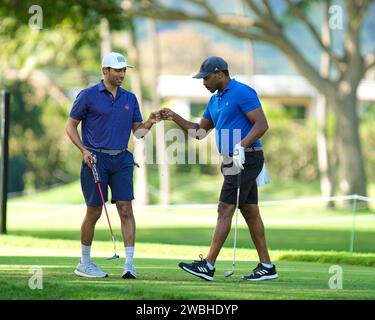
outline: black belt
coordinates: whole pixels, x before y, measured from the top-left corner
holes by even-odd
[[[246,152],[251,152],[262,151],[262,147],[248,147],[243,150]]]
[[[246,147],[245,149],[244,147],[244,152],[258,152],[263,150],[263,148],[261,147]],[[230,153],[229,156],[232,157],[233,155],[233,153]]]
[[[123,152],[127,151],[127,149],[126,148],[122,149],[109,149],[97,148],[85,147],[86,149],[102,153],[107,154],[113,156],[115,156]]]

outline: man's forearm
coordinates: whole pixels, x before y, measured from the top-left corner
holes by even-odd
[[[241,145],[246,148],[246,147],[251,146],[254,142],[262,137],[267,130],[268,128],[268,126],[263,125],[255,123],[253,127],[244,139],[241,141]]]
[[[199,124],[197,123],[191,122],[183,118],[179,115],[175,113],[173,117],[173,121],[180,127],[185,131],[187,132],[190,130],[199,130],[200,128]]]
[[[210,130],[211,129],[207,129],[200,124],[202,123],[197,123],[191,122],[183,118],[177,114],[174,114],[173,119],[173,121],[185,131],[187,132],[189,136],[195,139],[201,140],[205,138],[209,134]]]
[[[210,131],[214,126],[209,120],[202,118],[199,123],[192,122],[185,119],[179,115],[168,108],[165,108],[160,111],[161,116],[163,120],[171,120],[175,122],[178,126],[188,133],[189,136],[194,138],[200,140],[206,137]]]
[[[134,136],[139,139],[143,138],[149,131],[153,125],[152,121],[147,120],[145,123],[141,123],[134,131]]]

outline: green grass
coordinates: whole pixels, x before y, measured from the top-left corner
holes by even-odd
[[[356,254],[328,252],[272,251],[271,255],[278,268],[279,279],[267,282],[251,283],[242,281],[241,276],[249,273],[256,264],[256,250],[242,249],[237,250],[236,272],[231,278],[224,278],[223,273],[231,268],[232,249],[224,248],[221,252],[216,267],[215,281],[209,283],[185,273],[176,266],[180,260],[190,261],[195,258],[198,252],[206,252],[208,248],[204,246],[172,245],[145,243],[137,244],[136,264],[139,279],[133,281],[120,279],[124,259],[109,261],[104,258],[112,254],[112,247],[109,241],[96,240],[93,249],[94,260],[111,276],[107,279],[99,279],[95,280],[76,277],[73,272],[79,258],[79,242],[73,240],[43,239],[21,236],[2,235],[0,239],[2,250],[0,256],[0,299],[100,299],[141,300],[164,299],[226,300],[237,299],[245,300],[264,299],[279,300],[310,299],[375,299],[375,279],[373,275],[375,263],[375,254]],[[329,290],[330,266],[339,264],[343,270],[343,290]],[[31,275],[30,271],[35,265],[43,270],[43,290],[31,290],[28,285]],[[353,265],[349,264],[351,258]]]
[[[9,203],[16,202],[22,202],[26,203],[28,202],[48,204],[64,203],[67,204],[80,204],[84,203],[84,199],[82,194],[80,182],[76,181],[71,183],[54,188],[44,191],[27,195],[20,197],[12,198],[8,200]]]
[[[268,243],[271,250],[328,250],[345,251],[349,250],[353,220],[352,211],[345,211],[329,210],[320,205],[299,205],[297,206],[281,206],[261,207]],[[134,212],[137,224],[137,243],[144,243],[183,244],[190,245],[206,245],[210,243],[211,235],[216,223],[216,206],[191,208],[187,207],[135,207]],[[8,207],[8,227],[10,235],[27,235],[39,238],[74,240],[79,240],[80,234],[79,228],[83,218],[85,210],[84,206],[60,206],[36,205],[31,208],[29,204],[15,203],[10,203]],[[354,247],[355,252],[375,252],[375,214],[367,210],[357,211],[355,222]],[[241,248],[253,248],[245,222],[240,214],[238,226],[238,237],[237,246]],[[98,223],[95,236],[97,240],[107,240],[109,235],[107,223],[104,214]],[[108,208],[115,234],[120,235],[119,219],[114,205],[109,205]],[[233,242],[233,231],[225,243],[225,247],[231,247]]]
[[[54,256],[78,256],[80,252],[80,242],[76,239],[61,239],[58,234],[47,238],[34,237],[29,235],[0,235],[0,241],[2,249],[0,256],[12,255],[15,256],[28,256],[47,255],[53,252]],[[375,266],[375,253],[354,253],[333,251],[301,250],[276,250],[270,250],[271,260],[311,261],[329,263],[340,263],[367,266]],[[208,250],[207,243],[203,245],[197,245],[138,242],[137,240],[137,256],[151,258],[176,258],[181,257],[181,251],[186,258],[193,259],[197,258],[197,252],[205,252]],[[107,237],[102,238],[98,236],[96,231],[93,251],[96,257],[106,257],[113,250],[112,243]],[[255,260],[257,256],[255,249],[237,247],[236,256],[238,260]],[[225,245],[219,254],[219,259],[228,260],[232,260],[233,249],[232,245]],[[117,244],[118,248],[122,248],[121,241],[117,238]]]
[[[279,229],[269,228],[267,231],[267,240],[270,250],[290,250],[345,251],[349,250],[350,233],[345,231],[319,230],[311,230]],[[137,232],[137,243],[150,243],[173,244],[197,246],[203,246],[209,244],[212,236],[213,228],[180,227],[178,228],[139,228]],[[9,235],[26,236],[31,236],[37,238],[53,238],[65,240],[74,240],[79,241],[80,237],[79,230],[20,230],[10,230]],[[374,232],[357,232],[355,240],[355,252],[374,252],[375,236]],[[237,248],[255,248],[250,241],[249,235],[246,229],[242,228],[238,230],[237,241]],[[109,239],[109,230],[97,228],[95,236],[95,239],[103,241]],[[230,234],[224,246],[229,248],[233,246],[233,234]],[[120,230],[115,228],[114,232],[120,237]]]
[[[182,172],[177,175],[171,175],[171,204],[204,203],[216,203],[218,200],[221,186],[223,181],[222,176],[218,175],[215,176],[198,174],[195,169],[190,173]],[[319,182],[307,183],[303,181],[292,181],[288,182],[272,181],[272,183],[260,189],[259,200],[266,200],[287,199],[299,197],[314,196],[319,196]],[[10,202],[15,202],[52,203],[79,204],[84,203],[84,199],[81,190],[80,181],[77,181],[48,190],[31,194],[21,197],[10,199]],[[152,200],[156,203],[158,192],[158,188],[157,177],[153,173],[150,177],[150,191]]]
[[[352,210],[341,210],[327,209],[324,204],[261,206],[271,258],[276,263],[280,278],[274,281],[255,283],[243,282],[240,277],[255,267],[258,258],[245,223],[240,215],[236,256],[236,272],[231,278],[224,278],[223,272],[230,269],[233,252],[233,230],[226,241],[216,264],[215,281],[208,283],[185,273],[176,266],[180,260],[190,261],[207,252],[216,220],[216,205],[201,207],[163,207],[159,206],[133,207],[137,223],[136,254],[136,265],[139,278],[135,281],[126,281],[120,278],[124,255],[121,242],[119,220],[114,205],[108,205],[111,220],[117,239],[118,252],[122,258],[115,261],[108,261],[104,259],[114,253],[105,216],[98,221],[93,246],[93,258],[111,277],[107,279],[91,280],[76,277],[73,272],[80,255],[80,226],[85,212],[80,187],[78,182],[26,197],[14,199],[8,203],[8,235],[0,235],[0,299],[62,299],[147,300],[151,299],[238,300],[276,299],[286,300],[305,299],[342,300],[375,299],[375,213],[371,210],[357,210],[355,217],[354,253],[348,252],[353,222]],[[172,199],[175,203],[216,203],[219,181],[203,175],[198,185],[187,175],[182,175],[181,189],[173,179],[172,186],[174,191]],[[261,201],[299,197],[318,196],[317,185],[298,182],[287,184],[275,182],[261,189]],[[331,275],[328,270],[333,264],[343,267],[343,290],[334,290],[327,288]],[[29,270],[35,264],[43,269],[43,290],[31,290],[28,286],[30,275]]]
[[[351,212],[331,211],[310,206],[301,211],[293,207],[287,207],[288,214],[285,218],[285,208],[265,207],[264,212],[268,242],[272,259],[277,265],[280,279],[263,283],[243,283],[239,276],[248,273],[256,264],[257,258],[243,221],[239,221],[236,271],[235,275],[227,279],[223,277],[223,272],[231,268],[233,231],[227,239],[216,264],[217,271],[214,283],[207,283],[178,269],[177,264],[180,260],[192,261],[200,253],[207,254],[216,215],[214,208],[176,208],[168,209],[156,207],[135,208],[137,223],[136,261],[139,280],[124,283],[120,276],[123,259],[110,262],[104,259],[114,253],[104,217],[99,220],[93,245],[93,258],[112,276],[108,279],[92,280],[78,278],[72,273],[80,253],[79,228],[85,207],[77,206],[58,207],[50,206],[20,206],[15,203],[9,206],[9,234],[0,236],[0,299],[199,299],[252,299],[374,299],[375,286],[373,274],[375,265],[374,234],[374,216],[368,212],[360,212],[357,219],[362,218],[357,225],[355,247],[356,253],[346,252],[350,239]],[[330,266],[339,264],[344,269],[344,290],[332,290],[328,288]],[[41,266],[44,274],[44,290],[30,290],[27,284],[30,277],[28,270],[33,265]],[[119,236],[119,220],[111,205],[110,212],[115,233]],[[120,239],[117,240],[117,249],[122,247]],[[123,258],[123,250],[119,249],[119,253]]]
[[[374,268],[361,266],[343,265],[343,290],[337,290],[329,289],[330,270],[331,264],[277,261],[277,265],[280,278],[270,282],[252,283],[243,281],[240,276],[249,273],[249,269],[255,265],[255,261],[249,262],[237,261],[235,274],[229,278],[223,277],[223,272],[231,267],[229,262],[219,261],[216,265],[217,273],[214,281],[209,283],[185,273],[177,267],[179,260],[173,259],[163,259],[141,258],[137,259],[137,270],[139,279],[126,281],[121,279],[122,261],[108,261],[103,258],[96,258],[97,263],[110,274],[110,278],[93,280],[77,277],[72,273],[78,258],[70,257],[47,257],[43,256],[23,257],[0,257],[0,299],[67,299],[84,300],[88,299],[133,300],[151,300],[156,299],[170,300],[175,299],[184,300],[188,299],[201,300],[247,300],[266,299],[273,300],[346,299],[350,300],[375,299],[375,280],[373,276]],[[43,290],[31,290],[27,284],[31,276],[30,270],[34,265],[43,269]]]

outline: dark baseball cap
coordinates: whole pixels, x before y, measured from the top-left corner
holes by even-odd
[[[204,61],[203,62],[200,68],[200,72],[196,74],[193,78],[195,78],[199,79],[204,78],[209,74],[215,72],[221,71],[228,70],[228,65],[226,61],[220,57],[216,56],[210,56]]]

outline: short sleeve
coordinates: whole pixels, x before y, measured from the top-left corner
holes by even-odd
[[[142,122],[143,120],[140,110],[139,104],[137,99],[135,95],[134,96],[134,108],[133,119],[133,123],[136,122]]]
[[[241,108],[242,112],[246,114],[247,113],[255,109],[260,108],[261,108],[261,103],[256,92],[252,88],[246,87],[241,93],[239,97],[239,107]]]
[[[82,120],[86,117],[87,111],[87,98],[85,90],[82,90],[77,96],[73,104],[73,106],[70,113],[70,117],[76,120]]]

